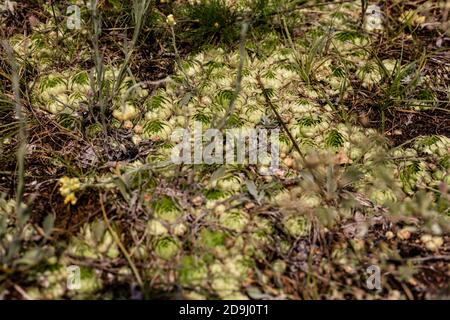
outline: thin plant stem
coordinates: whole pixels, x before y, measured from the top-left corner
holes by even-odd
[[[132,56],[134,52],[135,47],[143,26],[145,18],[147,14],[151,1],[149,0],[141,0],[132,2],[134,6],[135,24],[132,39],[126,48],[125,58],[119,71],[118,76],[116,80],[113,92],[114,97],[118,92],[125,76],[125,73],[127,69]]]
[[[219,122],[216,127],[216,129],[221,130],[223,129],[231,115],[234,113],[236,101],[239,95],[241,90],[242,74],[244,65],[246,58],[246,49],[245,49],[247,37],[248,27],[248,23],[244,21],[242,24],[241,29],[240,53],[240,60],[237,72],[237,75],[235,83],[235,89],[230,101],[229,106],[223,118]]]
[[[118,246],[122,252],[130,266],[138,284],[139,284],[140,287],[143,287],[143,282],[138,270],[131,258],[130,255],[123,244],[118,236],[112,227],[110,222],[107,216],[102,197],[101,193],[100,195],[100,204],[104,220],[111,235]]]
[[[22,206],[25,182],[25,174],[24,176],[25,169],[26,141],[27,137],[26,130],[26,116],[23,111],[23,107],[21,103],[19,78],[18,69],[14,53],[9,43],[3,39],[2,44],[7,56],[11,69],[11,77],[12,87],[14,94],[14,101],[16,117],[17,117],[19,125],[18,137],[19,141],[19,147],[17,153],[17,178],[16,201],[16,211],[20,222],[24,223],[26,219],[23,214],[23,208]]]
[[[193,91],[194,89],[192,85],[190,83],[189,78],[184,69],[181,62],[181,57],[178,50],[176,42],[176,38],[174,29],[172,25],[170,27],[171,35],[172,45],[174,49],[175,59],[175,61],[180,71],[183,73],[184,77],[184,82],[188,89],[188,91]]]

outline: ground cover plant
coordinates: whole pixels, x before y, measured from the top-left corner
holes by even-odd
[[[211,0],[57,1],[0,2],[0,299],[447,299],[450,293],[450,22],[448,1],[385,1]],[[277,131],[277,165],[275,169],[268,157],[238,162],[173,161],[173,155],[187,155],[178,149],[181,138],[176,132],[193,132],[196,127],[225,135],[232,129],[248,133],[257,130]],[[186,139],[189,147],[207,143],[208,136]]]

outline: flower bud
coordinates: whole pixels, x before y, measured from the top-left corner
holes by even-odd
[[[171,14],[169,14],[166,19],[166,23],[170,26],[172,27],[176,25],[176,22],[173,15]]]

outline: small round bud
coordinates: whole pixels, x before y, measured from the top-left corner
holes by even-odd
[[[166,19],[166,23],[170,26],[172,26],[172,27],[176,25],[176,22],[173,15],[171,14],[169,14]]]

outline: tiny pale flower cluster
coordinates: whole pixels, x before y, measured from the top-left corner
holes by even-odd
[[[75,193],[76,191],[80,189],[81,185],[81,184],[78,178],[70,178],[66,176],[64,176],[58,181],[61,185],[60,189],[60,193],[64,198],[65,196],[64,203],[65,205],[70,204],[75,205],[78,199],[76,198]]]
[[[170,26],[172,26],[172,27],[176,25],[176,22],[173,15],[171,14],[169,14],[166,19],[166,23]]]
[[[424,234],[420,239],[423,244],[425,244],[425,246],[428,250],[433,251],[438,251],[440,247],[444,244],[443,238],[439,236],[433,236],[426,234]]]

